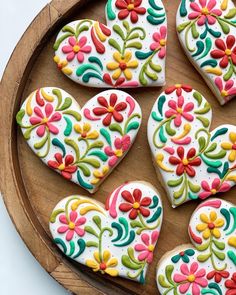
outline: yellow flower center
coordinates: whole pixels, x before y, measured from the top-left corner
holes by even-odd
[[[208,15],[209,13],[209,11],[207,7],[204,7],[201,11],[202,14],[204,15]]]
[[[180,84],[175,84],[176,89],[177,88],[181,88],[183,86]]]
[[[109,106],[107,110],[108,110],[108,112],[112,113],[114,111],[114,107],[110,106]]]
[[[160,41],[160,45],[163,46],[167,45],[166,44],[166,40],[165,39],[161,39]]]
[[[177,111],[178,113],[182,114],[183,112],[182,108],[179,108],[178,106]]]
[[[154,250],[154,244],[153,246],[152,244],[148,246],[148,250],[151,252],[155,251]]]
[[[68,226],[70,230],[73,230],[75,228],[75,224],[72,222],[70,222]]]
[[[194,282],[196,278],[195,279],[195,275],[192,274],[188,276],[187,279],[190,283]]]
[[[61,164],[60,165],[58,168],[61,172],[62,171],[65,169],[65,165],[63,163]]]
[[[139,209],[140,205],[138,202],[135,202],[133,205],[134,210],[135,209]]]
[[[73,48],[73,50],[76,54],[77,53],[80,51],[80,47],[77,45],[76,44]]]
[[[222,90],[221,93],[222,96],[224,97],[228,96],[228,92],[226,90]]]
[[[188,159],[185,158],[185,160],[184,158],[182,162],[184,166],[187,166],[189,163]]]
[[[117,157],[121,157],[123,155],[123,151],[121,150],[117,150],[116,149],[115,154]]]
[[[211,192],[213,195],[217,193],[217,190],[215,189],[211,189]]]
[[[226,49],[225,52],[226,55],[229,56],[230,56],[232,52],[231,51],[230,49]]]
[[[50,120],[47,118],[43,118],[41,122],[42,123],[44,124],[48,122]]]
[[[130,11],[134,9],[134,4],[129,4],[127,7],[128,10]]]

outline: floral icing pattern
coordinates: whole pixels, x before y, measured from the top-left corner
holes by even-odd
[[[204,294],[225,295],[223,294],[231,295],[235,294],[236,288],[236,256],[235,252],[236,246],[236,208],[228,202],[217,199],[212,199],[209,201],[205,201],[196,209],[191,218],[188,231],[192,244],[182,245],[168,253],[163,257],[158,265],[157,272],[157,284],[160,294],[166,295],[185,294],[199,295]]]
[[[95,201],[88,197],[76,195],[65,198],[58,203],[51,214],[50,223],[50,230],[54,241],[63,253],[72,259],[90,268],[95,272],[112,276],[119,276],[143,283],[144,283],[148,267],[153,261],[155,247],[159,237],[162,221],[162,215],[163,211],[161,201],[157,191],[150,184],[136,181],[134,182],[126,183],[117,188],[107,199],[105,209],[102,204]],[[141,203],[145,204],[145,210],[148,210],[148,214],[140,214],[142,210],[133,203],[134,212],[130,217],[130,211],[122,209],[124,202],[124,196],[132,202],[134,198]]]
[[[165,66],[167,35],[167,26],[166,13],[163,4],[161,0],[108,0],[106,7],[106,15],[107,25],[88,19],[74,21],[64,26],[59,33],[56,39],[54,46],[55,55],[54,59],[59,70],[68,77],[77,83],[87,86],[112,88],[117,87],[122,88],[126,88],[150,86],[161,86],[165,85]]]
[[[214,93],[222,106],[224,104],[236,96],[236,48],[235,44],[236,26],[236,9],[232,0],[182,0],[177,13],[177,29],[180,42],[188,57],[205,80]]]
[[[203,200],[218,193],[222,193],[231,189],[236,183],[236,127],[232,125],[223,125],[218,127],[214,130],[210,131],[210,126],[212,118],[211,106],[201,94],[190,87],[186,85],[177,84],[174,86],[168,87],[159,97],[153,107],[148,124],[148,138],[155,165],[159,170],[165,185],[166,192],[174,208],[188,201],[199,199]]]
[[[18,123],[21,128],[24,137],[27,142],[36,155],[49,167],[60,174],[64,178],[72,181],[92,193],[96,191],[101,183],[126,155],[133,143],[141,123],[141,109],[135,100],[130,96],[124,92],[117,90],[109,90],[101,93],[89,100],[81,110],[74,98],[64,91],[58,88],[52,88],[48,87],[39,89],[34,92],[26,99],[16,117]]]

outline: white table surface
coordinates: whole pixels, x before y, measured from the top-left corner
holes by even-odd
[[[1,196],[0,197],[0,222],[1,226],[0,231],[1,235],[0,246],[0,295],[11,295],[15,294],[30,295],[66,295],[70,294],[48,275],[35,259],[21,240],[12,223],[8,215]],[[1,55],[0,60],[0,78],[1,78],[8,60],[16,44],[25,30],[40,10],[44,7],[48,0],[9,0],[5,1],[1,0],[0,9],[0,28],[1,42],[0,51]]]

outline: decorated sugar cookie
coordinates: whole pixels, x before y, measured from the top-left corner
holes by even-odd
[[[24,137],[33,151],[48,167],[57,172],[64,178],[72,181],[92,193],[96,191],[102,182],[120,162],[128,152],[135,138],[140,126],[141,120],[141,110],[137,102],[130,96],[124,92],[116,90],[111,90],[103,92],[90,99],[81,110],[80,107],[74,98],[63,90],[58,88],[47,87],[35,90],[26,100],[17,115],[17,122],[21,128]]]
[[[182,0],[177,13],[177,31],[180,42],[190,60],[205,80],[219,101],[222,105],[236,96],[236,42],[235,38],[236,32],[236,8],[231,0]]]
[[[190,200],[203,199],[220,192],[225,192],[235,185],[236,179],[236,127],[232,125],[222,125],[210,131],[210,126],[212,118],[211,106],[201,94],[190,87],[191,86],[178,84],[168,88],[159,97],[153,107],[148,124],[148,138],[153,158],[154,164],[173,207],[178,206]]]
[[[86,86],[111,88],[118,87],[122,88],[127,87],[161,86],[165,84],[165,65],[167,33],[167,23],[165,10],[161,0],[108,0],[106,7],[106,15],[107,25],[101,23],[95,20],[86,19],[74,21],[63,27],[59,33],[54,45],[55,55],[54,59],[59,69],[69,78],[78,83]]]
[[[189,226],[189,234],[192,244],[180,246],[164,255],[157,267],[157,283],[160,294],[167,295],[184,294],[201,295],[199,294],[232,295],[236,294],[236,207],[228,202],[216,199],[212,199],[201,204],[193,214]]]
[[[154,253],[155,246],[159,237],[162,220],[162,205],[157,191],[148,183],[135,181],[119,186],[107,199],[106,206],[85,196],[70,196],[59,202],[53,211],[50,220],[50,230],[55,242],[65,255],[78,262],[87,266],[96,272],[113,276],[118,276],[144,283],[148,265],[152,262]]]

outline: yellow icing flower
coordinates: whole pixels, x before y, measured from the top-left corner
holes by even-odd
[[[65,60],[63,60],[61,61],[59,56],[54,56],[54,60],[57,65],[58,69],[62,71],[63,73],[67,75],[71,75],[73,73],[72,68],[71,70],[68,66],[67,68],[68,62]]]
[[[91,180],[91,184],[95,185],[96,184],[102,180],[108,172],[109,171],[109,167],[108,166],[104,166],[102,169],[102,171],[96,170],[94,170],[93,175],[95,178]]]
[[[81,138],[86,139],[97,139],[99,135],[99,133],[95,130],[90,132],[91,128],[91,125],[88,123],[84,123],[82,128],[81,125],[77,124],[74,125],[74,130],[81,135]]]
[[[224,224],[224,220],[221,218],[217,218],[217,214],[215,211],[211,211],[209,217],[204,213],[200,214],[200,219],[203,223],[197,225],[196,229],[201,232],[203,232],[203,238],[206,239],[207,239],[212,235],[216,238],[220,238],[221,236],[221,234],[218,228],[222,227]]]
[[[229,137],[231,142],[223,142],[221,145],[221,147],[225,150],[231,150],[231,151],[228,158],[230,162],[232,162],[236,160],[236,133],[234,132],[230,132]]]
[[[118,260],[115,258],[111,258],[111,255],[109,250],[105,250],[103,253],[102,257],[102,261],[100,258],[99,253],[98,251],[95,251],[93,255],[95,260],[89,259],[85,262],[88,267],[92,268],[94,272],[100,271],[102,274],[106,273],[112,276],[118,276],[118,270],[114,269],[112,269],[118,265]]]
[[[121,76],[122,72],[123,72],[127,80],[131,80],[132,78],[132,74],[130,70],[129,69],[138,67],[138,61],[136,60],[132,60],[131,62],[132,54],[130,51],[126,51],[123,58],[122,55],[118,52],[116,52],[112,55],[115,61],[107,63],[107,69],[113,71],[115,71],[112,76],[113,79],[116,80]]]

